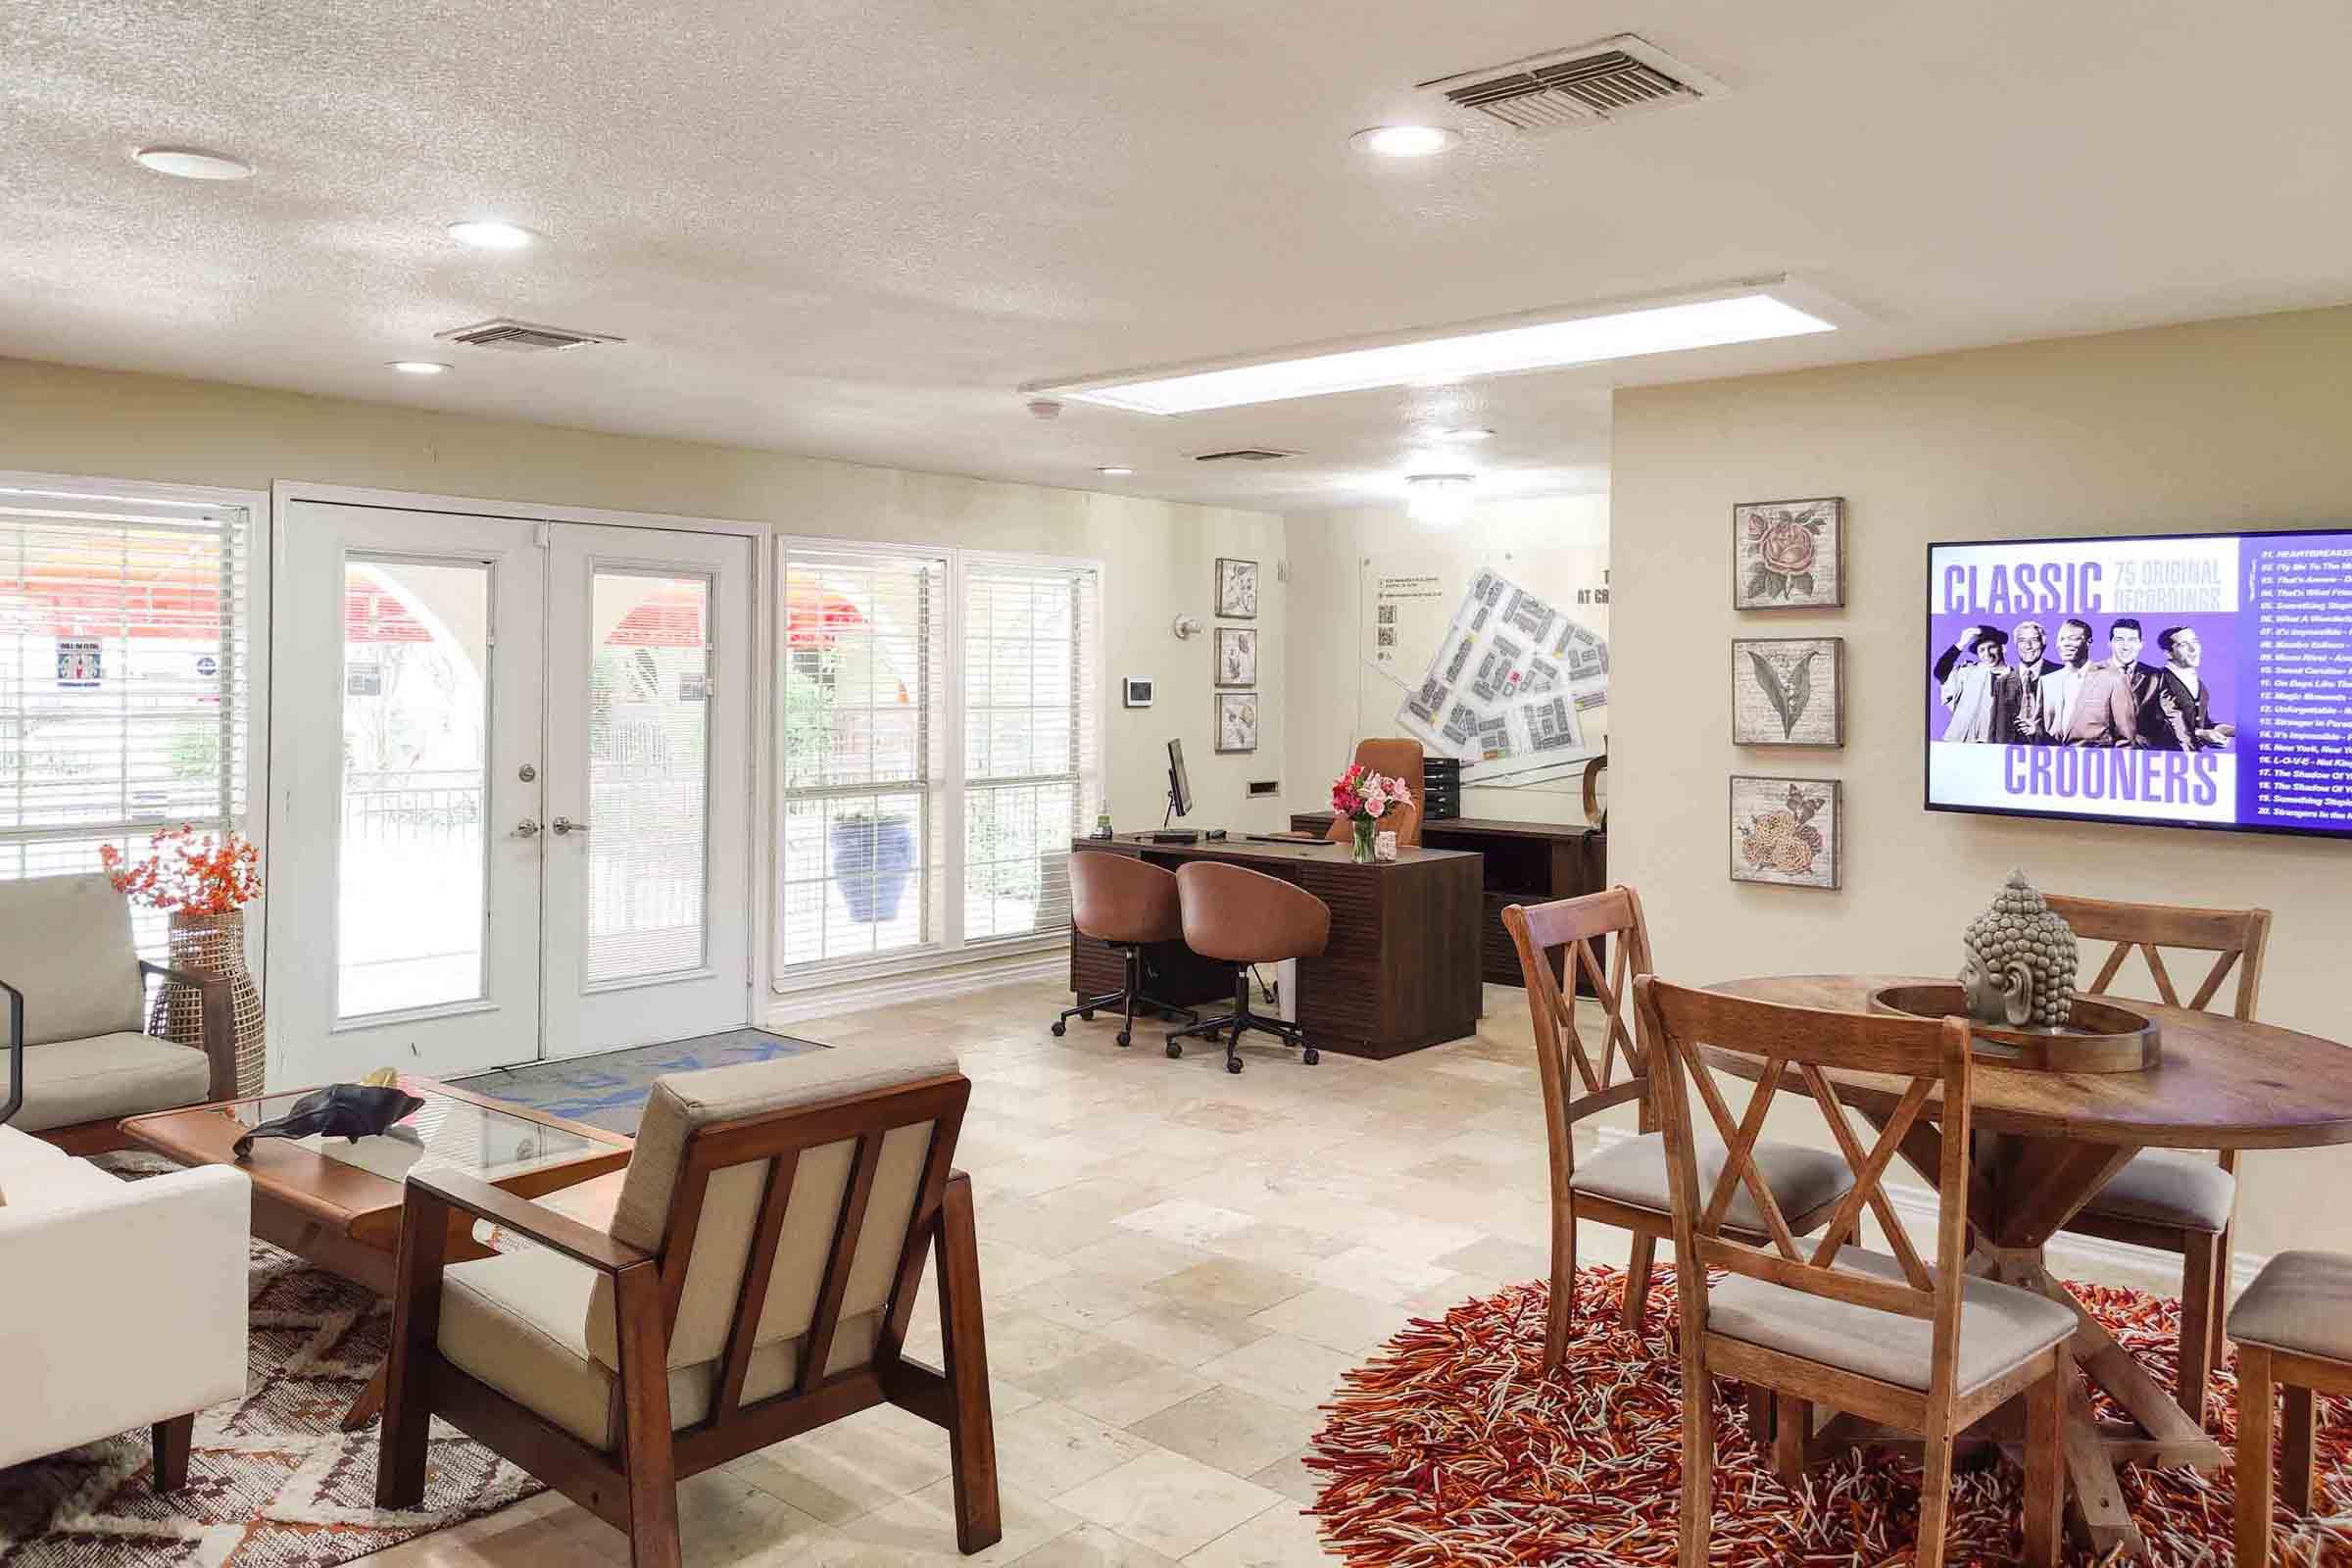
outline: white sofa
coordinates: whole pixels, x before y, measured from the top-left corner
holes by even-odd
[[[0,1468],[142,1427],[154,1428],[157,1488],[168,1491],[184,1480],[194,1411],[243,1395],[246,1367],[250,1180],[232,1167],[206,1167],[125,1182],[30,1135],[0,1127]]]

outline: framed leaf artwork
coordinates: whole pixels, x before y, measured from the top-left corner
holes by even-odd
[[[1733,775],[1729,787],[1731,880],[1831,890],[1840,888],[1842,872],[1842,790],[1838,780]]]
[[[1246,627],[1216,627],[1214,631],[1214,686],[1220,688],[1254,688],[1257,684],[1257,629]]]
[[[1836,608],[1844,606],[1844,498],[1815,499],[1740,504],[1733,508],[1734,608],[1739,611]]]
[[[1255,618],[1258,614],[1258,564],[1255,561],[1231,558],[1217,558],[1215,564],[1216,616],[1227,618]]]
[[[1736,639],[1732,640],[1733,740],[1737,745],[1837,748],[1843,745],[1843,638]]]
[[[1257,749],[1259,724],[1256,692],[1216,693],[1217,723],[1215,751],[1220,754],[1253,752]]]

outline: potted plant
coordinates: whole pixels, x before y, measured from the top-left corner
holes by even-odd
[[[916,857],[911,819],[902,813],[860,811],[834,818],[829,830],[832,879],[840,890],[853,920],[862,924],[894,920]]]
[[[1379,819],[1391,811],[1410,805],[1410,791],[1400,779],[1382,775],[1359,763],[1350,765],[1332,785],[1332,809],[1339,815],[1350,819],[1352,827],[1351,859],[1367,864],[1376,858],[1376,838]]]
[[[230,987],[238,1094],[260,1093],[266,1069],[264,1007],[245,960],[244,906],[262,894],[258,848],[234,832],[199,834],[190,823],[154,832],[146,856],[134,860],[110,844],[100,847],[100,860],[114,887],[130,901],[168,912],[170,966],[198,975],[222,978]],[[167,984],[157,990],[146,1030],[157,1038],[188,1043],[202,1041],[202,1000],[192,986]]]

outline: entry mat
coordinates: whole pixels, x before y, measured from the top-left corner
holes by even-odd
[[[667,1043],[625,1049],[589,1056],[496,1069],[453,1082],[474,1093],[530,1106],[537,1110],[634,1136],[654,1081],[662,1075],[792,1055],[829,1049],[820,1043],[745,1027]]]

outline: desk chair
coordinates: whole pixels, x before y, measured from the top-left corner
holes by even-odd
[[[2210,1154],[2158,1149],[2137,1152],[2062,1229],[2070,1232],[2158,1249],[2182,1255],[2181,1319],[2176,1389],[2180,1405],[2200,1427],[2211,1369],[2221,1360],[2233,1227],[2237,1151],[2223,1151],[2217,1162]],[[2202,909],[2051,895],[2046,903],[2083,940],[2115,943],[2084,995],[2105,996],[2133,950],[2142,955],[2162,1003],[2204,1011],[2234,966],[2238,969],[2231,1013],[2240,1020],[2253,1019],[2272,915],[2268,909]],[[2166,948],[2217,956],[2204,980],[2183,1004],[2159,951]]]
[[[1176,874],[1132,856],[1093,851],[1074,853],[1069,859],[1072,894],[1072,922],[1077,930],[1121,952],[1124,963],[1124,984],[1120,990],[1087,999],[1062,1011],[1050,1028],[1054,1037],[1063,1036],[1072,1014],[1091,1022],[1097,1009],[1123,1008],[1123,1019],[1115,1041],[1122,1048],[1130,1046],[1137,1004],[1166,1015],[1196,1021],[1198,1012],[1151,998],[1143,993],[1142,949],[1151,944],[1180,940],[1183,934]]]
[[[1300,1048],[1305,1065],[1319,1062],[1319,1054],[1296,1024],[1254,1013],[1250,1007],[1250,965],[1320,956],[1328,943],[1332,910],[1321,899],[1281,879],[1221,862],[1203,860],[1185,863],[1176,871],[1184,941],[1196,955],[1236,965],[1236,992],[1234,1012],[1179,1028],[1167,1035],[1166,1052],[1171,1058],[1182,1056],[1181,1037],[1198,1034],[1214,1042],[1222,1030],[1231,1030],[1226,1040],[1226,1071],[1239,1074],[1244,1065],[1238,1047],[1244,1031],[1254,1029]]]
[[[1356,747],[1352,760],[1383,775],[1402,779],[1412,792],[1411,804],[1379,817],[1378,831],[1395,831],[1399,849],[1420,847],[1424,810],[1424,747],[1415,740],[1398,738],[1375,738],[1362,741]],[[1348,843],[1352,836],[1352,818],[1335,815],[1326,835],[1329,842]]]

